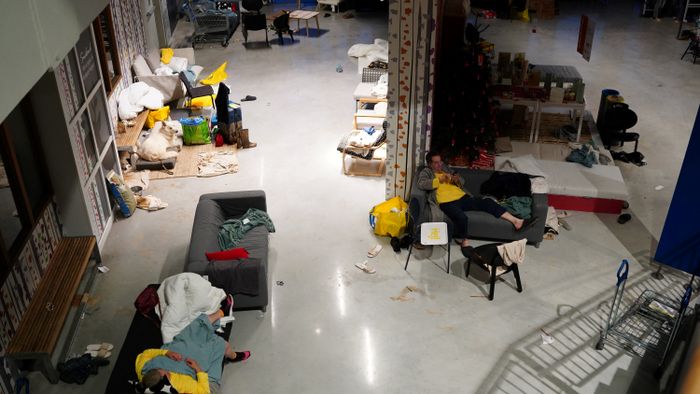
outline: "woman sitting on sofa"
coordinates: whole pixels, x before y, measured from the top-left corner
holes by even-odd
[[[439,153],[435,151],[431,151],[426,154],[426,167],[419,172],[417,182],[418,188],[425,191],[430,205],[431,221],[443,221],[442,213],[448,216],[454,224],[454,231],[453,238],[462,248],[462,252],[467,257],[471,257],[473,248],[469,244],[467,237],[468,221],[465,211],[484,211],[496,217],[512,223],[517,232],[532,226],[537,219],[522,220],[512,215],[504,208],[491,199],[473,197],[463,189],[463,181],[461,177],[444,164]]]

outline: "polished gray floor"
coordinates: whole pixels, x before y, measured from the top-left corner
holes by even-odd
[[[250,361],[225,367],[223,393],[456,393],[655,392],[659,383],[650,379],[639,361],[610,346],[600,353],[592,349],[611,298],[618,264],[623,257],[631,260],[630,298],[646,287],[678,295],[687,277],[667,271],[664,281],[651,280],[650,250],[659,237],[700,98],[699,65],[678,60],[687,43],[675,40],[676,24],[637,17],[636,2],[626,1],[605,7],[594,1],[562,2],[561,16],[551,21],[518,22],[494,21],[484,35],[499,51],[524,52],[533,63],[572,64],[584,75],[590,109],[595,115],[601,88],[619,89],[639,116],[640,149],[650,162],[646,167],[620,164],[630,191],[632,222],[617,225],[615,216],[573,212],[568,220],[573,228],[537,249],[528,246],[526,261],[521,268],[525,292],[516,293],[511,277],[497,284],[495,301],[488,302],[482,273],[466,279],[458,249],[453,246],[453,271],[449,276],[443,271],[444,254],[437,251],[431,259],[413,259],[406,273],[403,269],[406,253],[394,254],[385,238],[375,239],[367,223],[368,210],[383,199],[384,179],[347,177],[341,174],[337,140],[351,128],[353,108],[351,93],[358,80],[354,61],[345,54],[351,44],[388,36],[386,17],[360,13],[348,20],[339,14],[319,19],[324,33],[319,37],[297,34],[295,44],[245,50],[238,31],[228,49],[214,45],[197,51],[197,60],[208,72],[226,59],[233,100],[253,94],[258,101],[243,103],[244,123],[259,147],[239,152],[240,171],[236,174],[206,179],[154,180],[148,192],[169,203],[168,209],[150,213],[139,211],[131,218],[114,223],[102,258],[111,271],[101,276],[97,286],[97,309],[83,321],[75,351],[89,343],[107,341],[116,344],[114,359],[133,315],[133,299],[144,286],[182,271],[196,202],[201,193],[262,188],[267,194],[269,211],[278,231],[270,236],[270,305],[266,314],[254,311],[238,312],[231,340],[235,348],[252,350]],[[42,377],[32,374],[33,389],[43,393],[102,392],[111,370],[108,366],[82,386],[46,385]],[[596,35],[590,64],[575,53],[579,15],[584,11],[596,21]],[[368,276],[354,267],[377,241],[385,248],[371,263],[378,273]],[[556,339],[552,345],[542,345],[542,329]],[[263,32],[251,32],[250,41],[264,38]],[[629,387],[634,376],[639,378],[637,386]],[[345,72],[335,72],[340,63]]]

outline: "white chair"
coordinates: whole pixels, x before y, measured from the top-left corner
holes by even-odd
[[[450,263],[450,237],[448,233],[447,222],[426,222],[421,224],[420,231],[420,244],[425,246],[444,245],[447,250],[447,266],[446,271],[449,275]],[[405,266],[405,270],[407,270],[408,263],[410,259],[413,247],[413,244],[411,244]]]

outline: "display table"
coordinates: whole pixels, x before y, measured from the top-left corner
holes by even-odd
[[[297,19],[297,31],[301,30],[300,29],[300,21],[304,20],[306,25],[306,29],[307,37],[310,36],[309,27],[309,19],[315,19],[316,25],[317,26],[316,33],[317,36],[320,36],[320,31],[319,22],[318,18],[319,12],[313,11],[306,11],[298,9],[299,10],[292,11],[289,16],[290,19]]]
[[[574,120],[575,118],[576,111],[580,111],[580,117],[577,128],[577,134],[576,141],[577,143],[580,139],[585,109],[585,100],[581,103],[573,101],[561,102],[561,103],[546,101],[539,102],[538,107],[538,112],[536,116],[536,120],[534,140],[532,138],[532,133],[531,135],[530,142],[537,142],[539,137],[540,125],[542,114],[546,108],[564,108],[574,110]]]

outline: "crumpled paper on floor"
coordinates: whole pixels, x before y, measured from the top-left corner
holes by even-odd
[[[198,173],[198,177],[211,177],[225,174],[238,172],[238,163],[236,155],[234,151],[217,151],[215,152],[205,152],[199,154]]]
[[[153,195],[148,195],[146,196],[138,196],[137,201],[137,206],[138,208],[150,211],[154,211],[166,208],[169,205]]]

